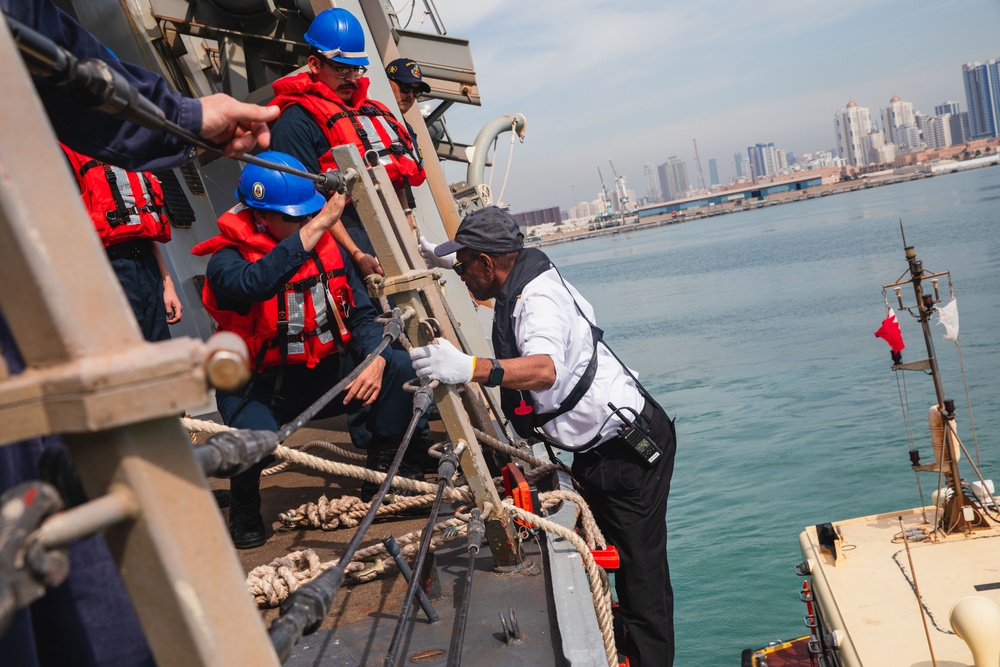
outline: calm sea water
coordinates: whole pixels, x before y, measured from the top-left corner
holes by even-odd
[[[676,594],[677,667],[739,665],[741,650],[805,634],[799,579],[791,570],[801,559],[796,536],[806,525],[917,506],[920,502],[907,454],[908,442],[887,344],[873,336],[885,314],[880,285],[897,280],[906,270],[898,220],[927,270],[952,272],[961,320],[960,341],[985,477],[1000,478],[1000,170],[989,168],[548,248],[546,252],[594,305],[608,340],[677,421],[679,446],[668,513],[670,566]],[[943,326],[933,326],[947,396],[955,398],[960,414],[960,435],[970,449],[974,447],[956,345],[943,341]],[[931,457],[925,412],[935,400],[932,382],[920,373],[906,374],[917,448]],[[908,361],[926,357],[919,329],[908,315],[900,314]]]

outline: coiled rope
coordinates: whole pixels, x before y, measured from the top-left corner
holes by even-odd
[[[588,577],[594,606],[610,667],[618,667],[612,622],[610,586],[602,568],[594,560],[589,549],[606,547],[606,541],[584,499],[573,491],[557,490],[538,494],[544,510],[564,501],[574,502],[579,509],[583,536],[549,520],[515,506],[508,499],[504,504],[514,514],[529,524],[567,540],[579,551]],[[338,561],[321,562],[312,549],[292,553],[252,570],[247,578],[247,585],[259,606],[277,606],[295,589],[336,565]],[[356,526],[370,505],[348,495],[333,501],[324,496],[317,501],[307,503],[279,515],[285,526],[312,527],[327,530]],[[284,462],[278,466],[296,463],[324,472],[381,484],[387,474],[358,466],[339,463],[279,444],[274,455]],[[431,505],[436,493],[436,485],[396,476],[391,485],[421,496],[397,496],[378,510],[377,517]],[[358,551],[346,571],[355,581],[371,581],[394,564],[381,543]],[[476,429],[476,436],[485,445],[536,466],[525,474],[531,480],[552,472],[558,465],[545,462]],[[447,541],[463,536],[468,527],[461,519],[453,518],[435,525],[432,546],[437,547]],[[191,432],[222,432],[231,428],[211,421],[182,418],[182,424]],[[405,557],[415,554],[420,530],[401,536],[397,541]],[[464,486],[445,489],[445,496],[449,501],[472,503],[472,492]],[[312,441],[309,445],[331,446],[326,449],[340,449],[323,441]],[[446,529],[460,527],[445,538]],[[377,564],[364,564],[376,556]]]
[[[312,549],[289,554],[252,570],[247,576],[247,586],[259,607],[277,607],[296,589],[337,564],[337,560],[322,562]],[[614,641],[610,586],[603,569],[597,565],[590,551],[592,544],[573,531],[540,516],[517,507],[509,500],[504,502],[505,508],[531,525],[566,540],[576,548],[581,555],[591,592],[594,607],[610,667],[617,667],[617,652]],[[345,571],[356,581],[371,581],[394,564],[382,544],[378,543],[358,552]],[[431,545],[436,548],[448,541],[465,536],[468,525],[460,519],[454,518],[435,524]],[[404,556],[411,556],[415,553],[421,530],[417,530],[396,539]],[[550,492],[551,501],[574,500],[580,497],[570,491]],[[433,496],[426,500],[426,505],[433,501]],[[373,564],[368,563],[374,558],[377,562]]]
[[[291,593],[326,570],[337,565],[338,560],[321,562],[314,550],[308,549],[290,553],[267,564],[256,567],[247,575],[247,586],[257,605],[264,608],[278,607]],[[345,570],[353,581],[364,582],[373,580],[388,567],[394,566],[394,562],[387,552],[383,544],[380,542],[369,547],[359,550]],[[459,519],[452,518],[436,524],[433,528],[432,547],[438,547],[446,542],[464,537],[467,531],[467,524]],[[418,548],[422,528],[395,539],[404,557],[412,557]]]

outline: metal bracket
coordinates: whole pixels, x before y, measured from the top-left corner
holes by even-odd
[[[500,611],[499,615],[503,629],[505,642],[507,644],[518,644],[522,642],[522,636],[514,610],[511,608],[506,612]]]
[[[376,297],[388,296],[406,291],[426,288],[434,284],[442,278],[441,270],[430,270],[428,271],[409,271],[400,276],[384,277],[372,281],[369,286],[370,291],[374,291]]]
[[[32,368],[0,382],[0,423],[5,424],[0,444],[56,433],[94,432],[146,420],[176,415],[186,408],[206,404],[209,400],[208,388],[212,380],[221,388],[239,386],[250,373],[245,343],[227,334],[221,338],[213,337],[208,344],[188,337],[153,343],[140,343],[124,349],[73,360],[45,368]]]

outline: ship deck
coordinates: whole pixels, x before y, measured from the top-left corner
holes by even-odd
[[[1000,606],[1000,533],[994,523],[971,532],[945,536],[936,535],[934,540],[909,541],[910,558],[901,537],[900,517],[904,527],[929,529],[920,508],[865,517],[834,523],[842,538],[836,542],[838,558],[834,561],[827,550],[821,550],[815,526],[800,534],[800,544],[812,572],[813,590],[820,603],[828,628],[836,630],[843,662],[849,666],[882,667],[931,667],[931,644],[937,667],[972,666],[972,653],[967,644],[952,631],[949,620],[951,607],[966,596],[982,596]],[[934,507],[926,508],[927,520],[934,522]]]
[[[495,572],[493,558],[485,542],[476,559],[469,616],[461,665],[607,665],[594,612],[587,580],[576,550],[561,539],[548,539],[541,533],[522,542],[525,567],[518,573]],[[383,665],[408,582],[393,567],[369,583],[346,583],[339,593],[318,632],[303,638],[285,664],[294,667],[319,664],[347,667]],[[331,531],[282,528],[277,515],[321,496],[359,495],[361,481],[334,477],[304,467],[292,467],[281,473],[261,478],[262,508],[269,540],[261,547],[236,552],[246,572],[297,550],[313,549],[324,562],[338,559],[356,531],[349,527]],[[457,626],[455,618],[464,590],[468,557],[465,537],[444,543],[434,553],[440,596],[431,602],[442,619],[432,625],[414,600],[398,654],[396,664],[447,665],[451,636]],[[292,447],[319,439],[352,449],[343,417],[310,423],[285,443]],[[400,536],[420,529],[427,523],[427,515],[379,519],[362,542],[362,548],[378,543],[384,535]],[[520,643],[506,644],[500,613],[514,613],[523,636]],[[562,523],[571,522],[576,510],[568,507],[551,518]],[[278,609],[260,610],[266,626],[279,615]],[[438,521],[449,518],[454,508],[443,504]],[[336,454],[316,448],[311,453],[335,460]],[[227,489],[226,480],[212,480],[213,488]],[[438,431],[434,439],[445,437]]]

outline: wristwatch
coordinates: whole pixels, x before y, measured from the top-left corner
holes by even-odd
[[[490,359],[492,366],[487,380],[484,384],[485,386],[494,387],[500,386],[504,375],[504,370],[497,359]]]

